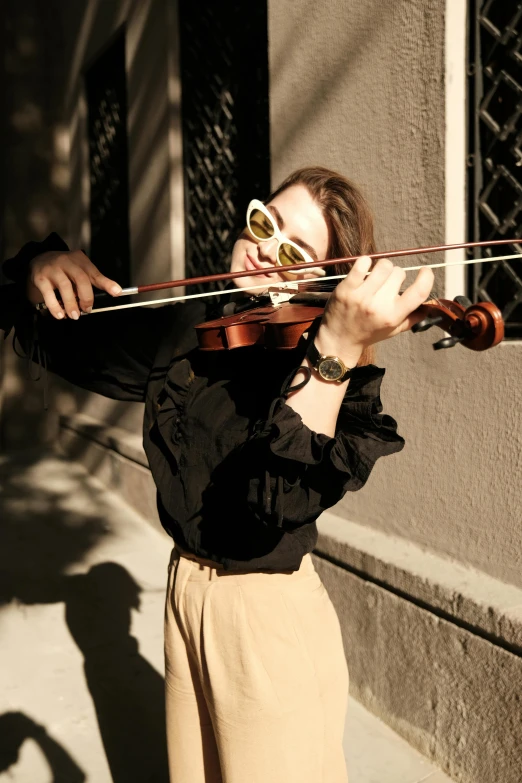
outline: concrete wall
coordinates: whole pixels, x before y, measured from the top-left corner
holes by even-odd
[[[362,186],[375,210],[378,244],[381,249],[440,244],[445,237],[445,169],[444,0],[422,3],[400,0],[384,3],[377,0],[325,0],[321,3],[272,0],[270,6],[271,123],[274,183],[298,166],[318,162],[339,169]],[[383,397],[386,410],[397,418],[407,445],[403,452],[379,464],[365,489],[345,499],[335,510],[337,514],[401,536],[475,566],[507,582],[522,585],[522,551],[520,547],[522,423],[519,414],[522,397],[520,363],[522,345],[508,342],[484,354],[475,354],[460,347],[434,354],[430,344],[442,334],[434,330],[420,335],[403,335],[378,348],[379,361],[388,368]],[[444,291],[444,277],[438,273],[435,285],[440,296]],[[430,256],[432,262],[444,259]]]
[[[522,662],[519,654],[514,654],[468,630],[438,616],[428,607],[419,605],[319,557],[314,557],[315,565],[335,605],[342,627],[345,650],[349,664],[351,694],[364,703],[416,747],[442,767],[453,779],[469,783],[519,783],[522,758],[520,711],[520,691],[522,687]]]
[[[179,112],[180,90],[177,68],[177,29],[175,5],[167,0],[113,0],[47,4],[32,2],[21,4],[9,0],[4,10],[7,26],[7,76],[11,85],[5,115],[8,155],[4,164],[9,198],[4,216],[4,255],[10,257],[27,239],[41,239],[52,230],[60,232],[72,248],[89,246],[89,183],[86,129],[87,110],[84,93],[82,72],[124,23],[126,28],[130,186],[131,271],[134,285],[182,276],[184,264],[183,201]],[[9,349],[4,351],[4,386],[1,438],[3,449],[21,448],[36,441],[51,442],[56,438],[59,415],[71,415],[77,411],[132,431],[141,431],[142,405],[122,405],[78,390],[52,377],[50,388],[50,412],[43,414],[41,385],[30,382]],[[17,401],[24,397],[24,416]]]

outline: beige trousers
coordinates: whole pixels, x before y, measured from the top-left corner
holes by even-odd
[[[348,675],[339,622],[334,608],[309,555],[305,556],[298,572],[228,572],[214,563],[184,555],[174,548],[169,569],[165,625],[167,739],[171,783],[346,783],[347,777],[342,743],[348,691]]]

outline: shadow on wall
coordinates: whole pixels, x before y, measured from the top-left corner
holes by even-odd
[[[82,389],[49,372],[45,381],[44,372],[35,362],[28,367],[27,359],[14,354],[11,335],[4,341],[0,330],[0,352],[4,350],[5,403],[0,409],[0,454],[22,454],[26,450],[30,451],[38,446],[47,447],[53,452],[63,454],[60,444],[60,417],[84,412],[102,427],[119,427],[125,432],[141,436],[144,408],[143,403],[116,401]],[[90,449],[90,442],[83,438],[75,438],[74,453],[68,452],[68,456],[84,464],[85,453]],[[96,456],[90,450],[89,471],[95,475],[106,455],[102,448]],[[120,491],[117,481],[110,486],[115,492]],[[48,410],[44,410],[44,393],[48,402]],[[17,352],[22,350],[17,343]]]
[[[139,38],[132,42],[132,61],[129,66],[137,87],[138,116],[146,118],[146,129],[134,154],[140,159],[132,185],[135,192],[143,195],[137,238],[138,256],[145,258],[157,256],[151,242],[157,232],[150,230],[160,201],[169,192],[168,171],[162,161],[154,169],[156,179],[151,180],[151,162],[160,146],[157,139],[168,129],[167,101],[159,98],[166,95],[168,79],[153,81],[153,67],[139,70],[144,74],[137,79],[135,59],[157,53],[150,41],[149,16],[159,10],[155,0],[132,10],[128,3],[117,0],[105,3],[90,0],[80,9],[74,4],[63,5],[53,0],[43,5],[36,0],[22,4],[7,0],[0,14],[6,22],[5,49],[5,70],[10,86],[3,108],[5,189],[9,197],[1,236],[8,237],[9,247],[0,247],[1,259],[14,253],[29,239],[41,239],[53,230],[67,237],[69,227],[78,242],[84,216],[80,194],[85,185],[83,143],[77,135],[80,123],[78,116],[79,90],[82,80],[81,69],[94,51],[98,51],[127,14],[139,15]],[[40,443],[52,443],[58,432],[58,414],[95,409],[108,424],[127,426],[136,432],[135,416],[129,413],[128,406],[113,401],[108,405],[97,400],[95,396],[52,378],[49,391],[49,413],[43,412],[41,383],[36,385],[27,377],[24,366],[12,357],[10,344],[0,345],[3,356],[4,395],[0,433],[0,448],[21,449]],[[68,143],[68,128],[73,132]]]
[[[352,16],[348,19],[342,3],[338,6],[339,23],[335,28],[335,38],[327,54],[323,50],[315,52],[312,44],[321,37],[314,38],[313,29],[324,29],[324,8],[314,0],[310,0],[304,8],[301,2],[292,24],[288,25],[289,32],[277,46],[278,52],[271,65],[270,78],[272,89],[277,93],[281,82],[295,82],[295,89],[291,91],[293,104],[287,112],[288,121],[283,124],[284,132],[279,134],[271,156],[278,161],[290,152],[295,140],[301,138],[304,130],[316,123],[318,115],[332,100],[333,94],[339,92],[341,85],[357,66],[360,59],[372,46],[375,51],[386,16],[394,11],[393,4],[384,4],[377,0],[367,0],[359,9],[357,16]],[[328,13],[336,13],[332,2]],[[307,53],[300,58],[299,51]],[[338,161],[338,167],[345,162]]]
[[[63,154],[58,141],[62,107],[58,97],[64,78],[63,68],[58,58],[48,54],[63,51],[63,34],[59,22],[59,4],[52,0],[45,3],[45,13],[41,13],[40,3],[36,0],[28,0],[22,4],[7,0],[2,7],[2,20],[5,24],[5,46],[4,71],[10,88],[4,95],[3,115],[5,147],[3,151],[6,201],[4,237],[8,236],[11,247],[1,247],[2,254],[8,253],[30,238],[42,238],[53,229],[63,231],[67,209],[67,191]]]
[[[2,485],[0,495],[0,607],[14,601],[29,605],[63,602],[67,625],[72,637],[83,655],[86,682],[94,704],[100,732],[114,783],[128,783],[134,779],[148,783],[168,783],[165,739],[164,698],[164,680],[139,652],[137,640],[130,634],[131,609],[139,609],[141,588],[125,568],[114,562],[95,564],[84,574],[67,575],[67,569],[83,560],[108,531],[102,499],[91,485],[84,490],[89,499],[87,505],[81,489],[81,472],[67,485],[68,478],[51,471],[43,477],[40,472],[37,487],[30,485],[37,469],[38,456],[35,452],[25,463],[4,461],[2,465]],[[8,738],[0,729],[2,762],[5,767],[15,763],[20,746],[26,738],[33,737],[39,743],[55,773],[55,779],[70,783],[83,780],[83,773],[58,745],[25,715],[10,713],[3,716]],[[67,777],[59,777],[58,772],[67,768],[75,772]]]

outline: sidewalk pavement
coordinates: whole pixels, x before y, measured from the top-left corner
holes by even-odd
[[[15,458],[0,457],[0,783],[43,783],[51,780],[63,783],[167,783],[164,738],[162,633],[164,593],[171,542],[89,474],[79,464],[36,452]],[[351,783],[451,783],[450,779],[355,701],[351,699],[345,731],[345,749]]]

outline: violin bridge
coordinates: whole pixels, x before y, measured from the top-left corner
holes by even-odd
[[[270,287],[267,292],[270,298],[272,306],[276,306],[288,301],[299,291],[298,283],[294,283],[280,288],[276,286]]]

